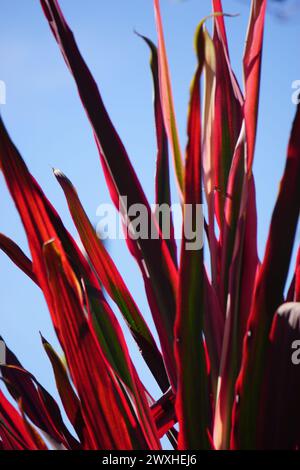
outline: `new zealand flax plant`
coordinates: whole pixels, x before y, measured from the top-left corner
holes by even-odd
[[[213,35],[209,34],[202,20],[195,38],[197,66],[191,86],[187,128],[187,148],[183,156],[178,136],[159,0],[154,0],[158,45],[143,37],[150,49],[154,92],[154,106],[157,141],[156,202],[171,205],[168,147],[172,156],[183,215],[183,228],[188,221],[184,207],[205,204],[205,246],[209,269],[205,266],[203,249],[187,250],[185,229],[178,257],[173,230],[168,240],[156,222],[157,236],[138,239],[127,237],[128,248],[139,266],[159,340],[157,344],[117,267],[88,219],[73,185],[61,171],[55,169],[54,174],[63,191],[84,249],[85,255],[64,226],[58,214],[28,169],[0,120],[0,166],[27,235],[31,259],[11,240],[1,234],[0,246],[17,266],[43,291],[55,330],[66,359],[65,364],[44,337],[42,344],[51,363],[59,395],[72,429],[64,423],[58,404],[29,371],[25,370],[2,338],[1,345],[5,349],[1,366],[2,382],[18,405],[14,407],[0,391],[0,449],[46,449],[52,447],[71,449],[161,449],[160,439],[166,434],[175,449],[300,449],[300,369],[291,362],[291,344],[300,338],[300,250],[295,268],[290,266],[300,207],[300,108],[298,104],[288,146],[286,163],[272,217],[263,260],[258,259],[255,185],[252,170],[255,149],[266,0],[252,0],[243,64],[244,92],[240,87],[231,66],[221,0],[213,0]],[[112,202],[119,208],[119,197],[126,196],[128,205],[143,204],[149,217],[155,217],[124,147],[111,121],[98,89],[56,0],[41,0],[43,11],[74,80],[92,128]],[[107,300],[109,295],[122,314],[147,366],[161,388],[161,398],[155,403],[140,379],[128,351],[120,325]],[[285,289],[290,268],[294,270],[291,286]]]

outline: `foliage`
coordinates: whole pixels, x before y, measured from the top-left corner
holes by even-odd
[[[242,92],[231,67],[221,0],[213,0],[213,36],[205,28],[205,20],[200,23],[195,40],[197,65],[191,88],[187,130],[188,140],[184,159],[178,135],[159,1],[154,0],[159,47],[143,37],[151,50],[151,65],[154,87],[154,105],[157,141],[156,202],[171,204],[168,147],[171,151],[182,208],[206,203],[205,231],[211,268],[205,267],[203,249],[187,250],[184,235],[179,258],[173,232],[167,241],[157,223],[157,237],[135,240],[127,237],[128,248],[139,265],[160,345],[155,340],[116,266],[90,223],[73,185],[61,171],[55,169],[54,174],[65,194],[73,220],[86,252],[85,257],[30,172],[0,120],[0,166],[26,232],[32,260],[13,241],[1,234],[0,246],[15,263],[42,290],[66,360],[66,365],[43,337],[42,344],[51,364],[64,410],[73,427],[72,433],[65,425],[57,402],[21,364],[5,343],[5,360],[1,367],[2,379],[18,407],[13,406],[0,391],[0,448],[5,449],[46,449],[50,447],[72,449],[160,449],[160,438],[166,434],[174,447],[180,449],[223,449],[300,448],[299,419],[300,370],[291,364],[291,345],[300,333],[300,253],[292,283],[286,295],[285,290],[299,214],[300,200],[300,111],[298,107],[289,142],[286,164],[272,218],[264,258],[260,263],[257,252],[255,185],[252,170],[255,149],[266,0],[252,0],[243,64],[245,88]],[[118,209],[119,196],[127,196],[129,205],[143,203],[150,218],[154,216],[128,155],[110,119],[97,86],[82,57],[56,0],[40,0],[46,18],[75,82],[94,134],[102,166],[113,202]],[[162,398],[155,402],[141,381],[129,354],[122,330],[104,294],[115,302],[162,392]],[[202,75],[204,79],[202,107],[200,85]],[[183,233],[187,219],[184,212]],[[173,427],[178,422],[179,432]]]

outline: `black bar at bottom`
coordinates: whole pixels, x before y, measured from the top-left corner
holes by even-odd
[[[36,451],[32,452],[22,451],[17,452],[11,451],[0,451],[0,466],[18,465],[19,467],[37,464],[41,464],[45,467],[52,466],[59,462],[68,465],[80,465],[85,470],[86,465],[98,468],[98,466],[120,466],[126,468],[135,468],[142,465],[155,466],[165,466],[172,465],[179,468],[192,468],[201,465],[204,470],[212,465],[219,464],[223,466],[237,467],[244,464],[271,464],[274,458],[277,465],[284,464],[286,468],[290,463],[300,463],[299,452],[279,451],[185,451],[181,452],[177,451],[159,451],[157,452],[145,451],[44,451],[46,452]]]

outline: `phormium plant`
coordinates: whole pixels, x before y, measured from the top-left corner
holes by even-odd
[[[43,337],[42,343],[52,365],[58,391],[73,430],[65,425],[56,401],[22,365],[1,339],[5,360],[1,365],[3,383],[18,405],[17,410],[0,391],[0,449],[47,449],[50,441],[54,447],[70,449],[160,449],[160,438],[166,434],[175,449],[227,449],[300,448],[300,370],[291,362],[291,345],[300,335],[300,254],[290,288],[285,288],[299,215],[300,199],[300,110],[298,106],[288,147],[286,164],[272,218],[264,258],[259,262],[257,251],[255,186],[252,171],[256,137],[261,63],[266,0],[252,0],[243,64],[244,88],[243,93],[231,68],[221,0],[213,0],[213,33],[211,37],[202,21],[196,33],[197,66],[191,88],[187,130],[188,140],[184,159],[179,142],[159,2],[154,0],[159,47],[144,37],[151,51],[151,64],[154,86],[154,104],[157,140],[156,203],[170,205],[168,146],[172,154],[183,215],[183,224],[195,224],[197,206],[206,204],[205,236],[210,268],[204,265],[203,249],[187,250],[185,229],[178,259],[174,236],[164,237],[162,226],[156,220],[157,237],[127,238],[128,248],[140,267],[149,304],[160,341],[157,345],[130,292],[102,242],[97,236],[70,181],[58,170],[53,171],[64,192],[75,224],[86,252],[86,257],[64,226],[59,216],[26,166],[0,120],[0,166],[26,231],[32,260],[11,240],[1,234],[0,247],[43,291],[55,329],[66,359],[66,365]],[[93,131],[111,197],[117,208],[120,196],[127,196],[128,205],[142,204],[153,221],[154,216],[124,147],[109,117],[96,84],[84,61],[56,0],[40,0],[46,18],[75,82]],[[154,401],[139,378],[128,351],[121,328],[103,292],[117,304],[149,369],[162,390],[161,400]],[[133,221],[124,214],[124,229]],[[194,209],[188,218],[185,212],[188,204]],[[200,83],[203,75],[204,79],[202,107]]]

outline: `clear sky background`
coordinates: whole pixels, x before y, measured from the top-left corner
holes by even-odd
[[[97,224],[96,209],[100,203],[110,201],[92,134],[74,84],[46,22],[38,0],[0,0],[1,27],[0,32],[0,79],[7,83],[7,103],[1,109],[7,128],[29,167],[73,235],[77,237],[61,190],[52,174],[51,167],[59,168],[71,179],[92,222]],[[154,203],[154,178],[156,149],[152,102],[152,84],[148,63],[149,55],[145,44],[133,33],[134,29],[156,40],[152,0],[60,0],[61,6],[74,32],[81,50],[99,86],[105,103],[115,125],[121,136],[150,201]],[[259,232],[259,252],[262,257],[270,219],[284,165],[288,138],[295,108],[291,100],[293,80],[300,80],[299,45],[299,14],[295,11],[288,21],[282,21],[271,14],[267,14],[262,80],[258,139],[254,171],[256,177]],[[55,386],[50,366],[40,343],[39,330],[56,347],[57,343],[43,296],[37,287],[0,252],[0,296],[1,334],[26,367],[56,396]],[[198,22],[211,11],[210,0],[161,0],[182,148],[186,140],[186,121],[189,87],[195,66],[193,35]],[[248,18],[249,1],[223,0],[224,10],[229,13],[240,13],[240,17],[226,19],[233,67],[241,81],[241,61]],[[108,247],[147,321],[152,324],[139,272],[123,241],[109,242]],[[17,213],[6,188],[2,175],[0,175],[0,231],[13,238],[28,253],[26,238]],[[154,395],[158,397],[156,388],[141,360],[135,346],[130,343],[130,348],[141,375]]]

